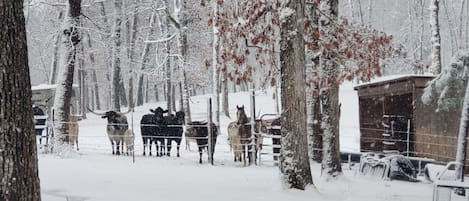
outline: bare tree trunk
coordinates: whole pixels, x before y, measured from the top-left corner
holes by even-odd
[[[68,125],[62,122],[68,122],[70,111],[71,99],[73,91],[72,87],[76,60],[77,49],[81,39],[78,29],[81,25],[80,21],[81,9],[81,0],[69,0],[67,4],[67,15],[63,24],[62,49],[63,51],[60,57],[59,70],[56,92],[55,94],[53,107],[54,113],[53,121],[57,122],[54,126],[55,137],[59,140],[62,140],[68,143]]]
[[[112,78],[111,91],[112,109],[115,111],[120,111],[120,107],[121,103],[120,104],[121,86],[121,68],[120,64],[121,64],[120,58],[121,44],[121,34],[122,12],[122,0],[114,0],[115,11],[114,16],[113,34],[112,36],[114,44],[113,48],[112,59],[113,63],[112,64]]]
[[[166,41],[166,53],[167,57],[166,64],[166,96],[167,108],[170,114],[171,113],[172,113],[173,106],[172,105],[173,101],[172,96],[172,85],[171,81],[172,77],[172,71],[170,53],[171,55],[171,43],[168,39],[168,41]],[[166,16],[165,30],[168,38],[171,36],[169,34],[171,21],[169,17],[170,16]],[[165,0],[165,6],[169,6],[168,0]]]
[[[334,34],[333,23],[338,17],[338,0],[324,0],[319,7],[322,14],[319,21],[320,41],[325,44],[320,46],[323,47],[320,60],[320,78],[321,82],[320,97],[322,109],[322,123],[321,121],[323,132],[323,149],[322,172],[324,176],[333,177],[338,176],[342,171],[341,167],[339,143],[339,100],[338,98],[339,84],[337,80],[338,74],[337,68],[339,68],[336,62],[338,56],[337,53],[338,46]]]
[[[368,0],[368,24],[371,25],[372,25],[372,14],[373,0]]]
[[[100,102],[100,98],[98,82],[97,78],[96,71],[94,68],[92,71],[92,82],[94,87],[94,91],[92,92],[94,92],[95,102],[96,108],[94,109],[101,109]]]
[[[363,13],[362,9],[361,0],[356,1],[358,2],[359,12],[359,16],[360,22],[363,26],[364,24]]]
[[[143,105],[144,93],[143,94],[144,84],[144,76],[143,72],[146,68],[146,64],[150,61],[149,55],[150,47],[151,43],[145,43],[144,46],[141,56],[140,61],[140,66],[138,69],[140,70],[138,79],[137,94],[137,104],[138,106]],[[155,12],[153,11],[151,15],[149,24],[150,28],[150,29],[146,37],[146,40],[149,40],[152,35],[154,35],[154,25],[157,17]]]
[[[153,88],[154,88],[155,96],[156,103],[157,102],[161,101],[160,100],[159,95],[158,86],[156,83]]]
[[[128,32],[128,57],[129,75],[129,92],[128,97],[129,95],[128,104],[131,109],[132,108],[136,105],[134,105],[133,82],[133,74],[135,54],[135,48],[137,35],[138,17],[137,12],[138,14],[137,6],[138,0],[134,0],[129,3],[133,6],[133,11],[130,17],[127,21],[126,25]]]
[[[464,181],[464,172],[467,153],[467,142],[469,127],[469,81],[467,79],[466,82],[465,96],[463,102],[463,104],[460,121],[457,146],[456,161],[460,164],[456,166],[455,173],[456,178],[461,181]],[[465,69],[469,68],[469,52],[466,50],[466,55],[462,55],[457,61],[463,63],[463,68]]]
[[[303,190],[309,185],[313,184],[308,154],[308,150],[306,128],[306,103],[305,59],[305,53],[303,35],[304,21],[303,23],[305,0],[296,1],[282,0],[281,5],[282,13],[290,13],[286,15],[281,20],[280,60],[281,62],[281,71],[282,119],[281,125],[282,145],[280,161],[280,168],[284,182],[288,187]]]
[[[308,139],[309,153],[311,158],[315,161],[319,163],[322,161],[322,133],[320,129],[320,119],[317,117],[320,117],[320,110],[318,98],[318,88],[316,80],[319,63],[319,54],[320,56],[319,41],[311,36],[315,34],[310,34],[305,37],[310,43],[315,44],[316,49],[306,49],[306,59],[307,65],[306,69],[307,83],[307,92],[306,96],[307,106],[307,127]],[[317,11],[319,6],[317,2],[313,2],[307,5],[307,16],[310,21],[310,25],[311,33],[319,34],[319,14]]]
[[[99,87],[97,82],[96,69],[91,69],[92,71],[92,80],[94,91],[94,96],[96,100],[95,103],[96,108],[94,106],[93,109],[98,109],[100,109],[100,105],[99,98],[100,98],[99,91]],[[96,62],[95,61],[95,57],[93,52],[92,49],[91,37],[88,32],[87,37],[87,41],[89,52],[89,58],[91,65],[92,66],[94,67]]]
[[[33,116],[31,97],[32,97],[28,60],[25,21],[23,10],[23,1],[0,0],[0,46],[1,57],[0,58],[0,93],[0,123],[1,127],[0,132],[0,160],[2,165],[0,167],[0,200],[23,201],[40,201],[41,199],[36,142],[36,137],[32,120]]]
[[[77,109],[74,114],[79,114],[84,119],[86,119],[86,113],[85,111],[87,102],[86,101],[86,93],[87,85],[85,80],[86,76],[85,65],[85,58],[84,47],[83,43],[79,46],[78,59],[78,74],[77,78],[79,83],[79,102],[77,106],[78,111]]]
[[[457,36],[455,29],[455,25],[453,23],[451,19],[451,17],[448,12],[448,7],[447,9],[446,1],[442,1],[444,10],[445,12],[446,18],[448,22],[449,31],[451,40],[451,55],[454,55],[458,49],[459,47],[458,43]]]
[[[54,36],[55,40],[54,47],[54,51],[52,55],[51,70],[49,80],[49,84],[55,84],[57,80],[57,68],[58,64],[59,50],[61,39],[62,34],[59,31],[55,37]],[[59,22],[63,20],[63,11],[59,11],[58,18]]]
[[[128,103],[126,93],[124,82],[124,80],[121,76],[119,83],[119,93],[120,101],[120,105],[124,106],[128,106]]]
[[[229,101],[228,94],[229,96],[228,85],[228,81],[227,72],[225,69],[222,74],[222,80],[221,84],[222,84],[221,90],[222,94],[222,110],[223,114],[227,117],[230,117],[229,110]]]
[[[213,32],[212,53],[212,86],[213,100],[213,104],[214,110],[213,108],[214,118],[215,116],[214,122],[217,126],[220,124],[220,120],[219,103],[220,98],[219,93],[220,95],[219,82],[219,72],[218,74],[219,63],[220,63],[218,58],[219,50],[219,46],[220,34],[218,29],[219,13],[219,8],[218,1],[216,0],[212,0],[212,28]]]
[[[441,73],[441,44],[440,29],[438,15],[439,17],[439,0],[434,0],[432,1],[431,12],[432,12],[430,22],[432,34],[432,39],[431,37],[432,45],[432,50],[431,54],[432,62],[430,67],[430,71],[434,74],[436,75]]]
[[[354,2],[353,4],[354,1],[353,0],[349,0],[348,2],[349,4],[351,15],[351,19],[353,23],[355,19],[354,5],[353,7]]]

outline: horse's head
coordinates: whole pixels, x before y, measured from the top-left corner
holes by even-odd
[[[236,113],[237,119],[237,124],[244,124],[248,122],[248,119],[244,110],[244,105],[240,107],[237,104],[237,115]]]

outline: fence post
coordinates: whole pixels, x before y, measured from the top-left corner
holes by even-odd
[[[207,106],[208,120],[207,128],[208,130],[208,145],[207,149],[208,157],[209,162],[213,165],[214,163],[212,155],[212,99],[210,98],[209,97]]]
[[[410,148],[410,125],[411,121],[412,120],[408,119],[407,124],[407,156],[409,156]]]
[[[250,165],[253,161],[256,165],[257,164],[256,155],[257,155],[256,151],[257,149],[257,145],[255,141],[255,134],[258,134],[256,133],[255,132],[255,117],[256,119],[255,112],[255,93],[254,88],[251,92],[250,100],[251,108],[251,117],[250,121],[251,127],[250,126],[251,130],[250,142],[251,146],[249,150],[251,152],[249,152],[251,156]]]
[[[132,148],[132,160],[134,164],[135,162],[135,140],[134,125],[134,120],[133,116],[134,112],[134,110],[132,107],[131,116],[131,129],[133,137]],[[126,147],[125,147],[126,149],[128,148]]]

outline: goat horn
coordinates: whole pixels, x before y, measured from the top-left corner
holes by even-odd
[[[99,113],[95,112],[88,107],[86,108],[92,113],[96,115],[101,116],[105,115],[105,113]]]

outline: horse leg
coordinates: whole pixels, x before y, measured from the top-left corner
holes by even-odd
[[[180,157],[180,151],[179,153],[181,141],[183,139],[180,138],[178,139],[176,139],[177,147],[177,157]]]
[[[143,138],[143,156],[147,155],[145,154],[146,146],[146,140],[147,139]]]
[[[111,140],[112,154],[115,155],[114,143],[115,142]]]
[[[202,157],[203,147],[201,146],[198,147],[199,151],[199,163],[202,164]]]
[[[116,141],[116,148],[117,150],[116,155],[120,155],[120,144],[121,142],[120,141]]]
[[[167,154],[165,155],[170,156],[171,149],[172,139],[168,138],[166,142],[167,152]]]

